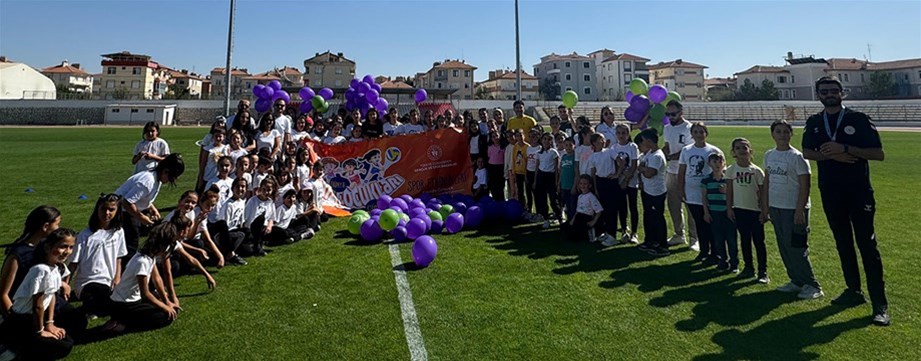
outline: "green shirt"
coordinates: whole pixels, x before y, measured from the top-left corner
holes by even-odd
[[[560,188],[567,191],[571,190],[574,182],[575,170],[575,154],[565,154],[561,156],[560,171]]]

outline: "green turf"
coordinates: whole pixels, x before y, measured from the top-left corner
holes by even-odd
[[[563,243],[558,232],[525,225],[509,229],[503,226],[439,237],[439,256],[430,268],[407,272],[429,358],[438,360],[523,359],[921,359],[921,305],[918,300],[921,287],[915,277],[921,266],[917,204],[921,203],[921,166],[916,158],[921,152],[921,133],[882,132],[887,161],[871,163],[878,208],[877,225],[894,325],[888,328],[869,327],[869,306],[843,310],[827,303],[843,289],[841,271],[815,185],[813,191],[811,258],[827,298],[804,302],[772,290],[786,280],[769,224],[767,228],[770,286],[739,280],[690,264],[695,252],[685,251],[655,260],[627,245],[602,250],[595,245]],[[71,359],[303,359],[396,360],[409,358],[389,254],[385,245],[366,245],[342,234],[344,220],[328,222],[318,238],[278,249],[266,258],[252,259],[249,265],[215,270],[218,288],[209,293],[201,276],[180,277],[177,285],[185,312],[169,328],[77,346]],[[142,131],[138,128],[0,128],[0,238],[8,242],[17,236],[26,213],[38,204],[54,204],[64,213],[62,226],[83,229],[96,195],[112,191],[131,174],[130,154]],[[189,166],[175,189],[164,188],[156,203],[162,208],[174,206],[179,194],[192,186],[197,152],[193,142],[204,132],[203,128],[163,128],[163,135],[173,150],[185,153]],[[733,136],[749,137],[757,150],[756,163],[771,144],[767,128],[711,128],[711,143],[726,150]],[[410,243],[399,245],[404,263],[411,260]],[[84,193],[90,200],[77,200]]]

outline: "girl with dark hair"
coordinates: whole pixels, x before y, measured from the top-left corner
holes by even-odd
[[[159,137],[160,131],[160,127],[156,122],[150,121],[144,126],[142,135],[143,139],[137,143],[134,149],[134,156],[131,163],[135,165],[134,173],[152,169],[156,167],[157,163],[170,153],[169,145],[166,141]]]
[[[22,234],[8,246],[0,277],[0,302],[2,306],[0,310],[5,318],[7,317],[13,304],[12,300],[13,294],[21,284],[31,266],[36,246],[40,241],[59,228],[61,217],[60,213],[55,207],[44,205],[35,208],[27,216]]]
[[[77,298],[82,301],[83,309],[87,314],[98,315],[107,315],[109,311],[109,298],[114,287],[120,282],[121,270],[121,258],[127,255],[124,232],[121,226],[122,211],[119,205],[120,197],[114,194],[100,195],[89,219],[88,227],[78,234],[69,267],[74,283],[74,292]]]
[[[273,160],[277,157],[280,152],[282,143],[282,134],[275,129],[275,119],[271,113],[265,113],[260,120],[258,130],[255,137],[256,145],[256,150],[259,151],[262,149],[268,149],[269,157]]]
[[[559,169],[560,157],[559,153],[553,146],[551,133],[544,132],[539,139],[540,149],[536,156],[536,175],[534,185],[535,204],[537,212],[543,219],[543,228],[549,228],[551,219],[548,207],[548,200],[553,213],[559,223],[562,223],[562,218],[557,191],[559,187]]]
[[[174,187],[178,178],[184,173],[185,167],[181,154],[173,153],[165,157],[154,170],[141,172],[129,177],[114,193],[121,197],[121,207],[127,214],[122,219],[122,225],[124,230],[126,245],[128,249],[128,255],[133,255],[137,250],[141,227],[151,226],[161,218],[159,212],[154,203],[163,182]]]
[[[366,114],[366,122],[361,126],[362,132],[362,136],[367,139],[374,139],[382,137],[384,134],[383,125],[379,118],[379,114],[377,110],[371,107]]]

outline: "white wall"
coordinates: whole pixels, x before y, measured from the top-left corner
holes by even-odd
[[[56,88],[54,82],[50,79],[36,70],[22,63],[0,63],[0,99],[50,99],[52,100],[56,98]]]

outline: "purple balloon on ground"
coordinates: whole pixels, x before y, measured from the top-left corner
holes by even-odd
[[[430,234],[441,234],[444,227],[444,221],[440,220],[433,220],[431,225]]]
[[[378,216],[382,213],[382,209],[374,209],[369,212],[370,217],[371,216]]]
[[[414,208],[412,209],[419,208],[425,208],[425,204],[422,200],[418,199],[414,199],[410,201],[410,208]]]
[[[391,231],[390,234],[394,239],[394,240],[399,242],[404,240],[407,239],[407,229],[403,226],[398,226]]]
[[[425,234],[427,230],[425,222],[420,218],[415,218],[408,221],[405,227],[406,232],[406,236],[410,239],[415,239]]]
[[[433,238],[429,236],[420,236],[414,243],[412,249],[412,255],[414,263],[421,267],[426,267],[433,262],[437,254],[438,249],[437,244]]]
[[[390,202],[394,199],[388,195],[382,195],[378,198],[377,203],[377,207],[380,209],[385,209],[389,207],[390,207]]]
[[[468,228],[475,228],[482,222],[483,218],[483,212],[480,206],[473,206],[468,208],[465,214],[465,223]]]
[[[414,208],[409,211],[408,215],[412,218],[416,218],[418,217],[427,215],[427,213],[424,208]]]
[[[399,198],[404,200],[408,204],[414,201],[413,197],[407,194],[403,194],[405,195],[401,195]]]
[[[367,241],[375,241],[381,238],[383,231],[377,223],[377,221],[373,219],[369,219],[362,223],[360,230],[361,237]]]
[[[426,226],[426,230],[425,233],[427,233],[431,230],[432,222],[431,218],[430,218],[427,216],[422,216],[415,219],[419,219],[423,221]]]
[[[427,202],[432,199],[432,195],[428,193],[422,193],[418,198],[422,200],[423,202]]]
[[[462,215],[465,213],[468,208],[466,204],[462,202],[456,202],[452,204],[454,211],[461,214]]]
[[[393,205],[395,206],[391,206],[387,209],[390,209],[396,211],[397,213],[401,213],[402,211],[402,209],[398,206]]]
[[[452,234],[461,231],[464,225],[464,218],[462,214],[458,213],[451,213],[445,221],[445,228],[448,233]]]
[[[391,208],[394,207],[398,207],[401,212],[406,212],[410,209],[409,208],[405,200],[400,198],[395,198],[391,200],[389,204]]]
[[[520,202],[516,200],[509,200],[506,205],[504,215],[506,220],[512,222],[516,222],[520,220],[521,216],[524,211],[524,209]]]
[[[403,219],[401,218],[398,223],[398,227],[403,226],[401,227],[405,227],[406,226],[408,221],[405,219]],[[404,215],[405,217],[405,214]]]

